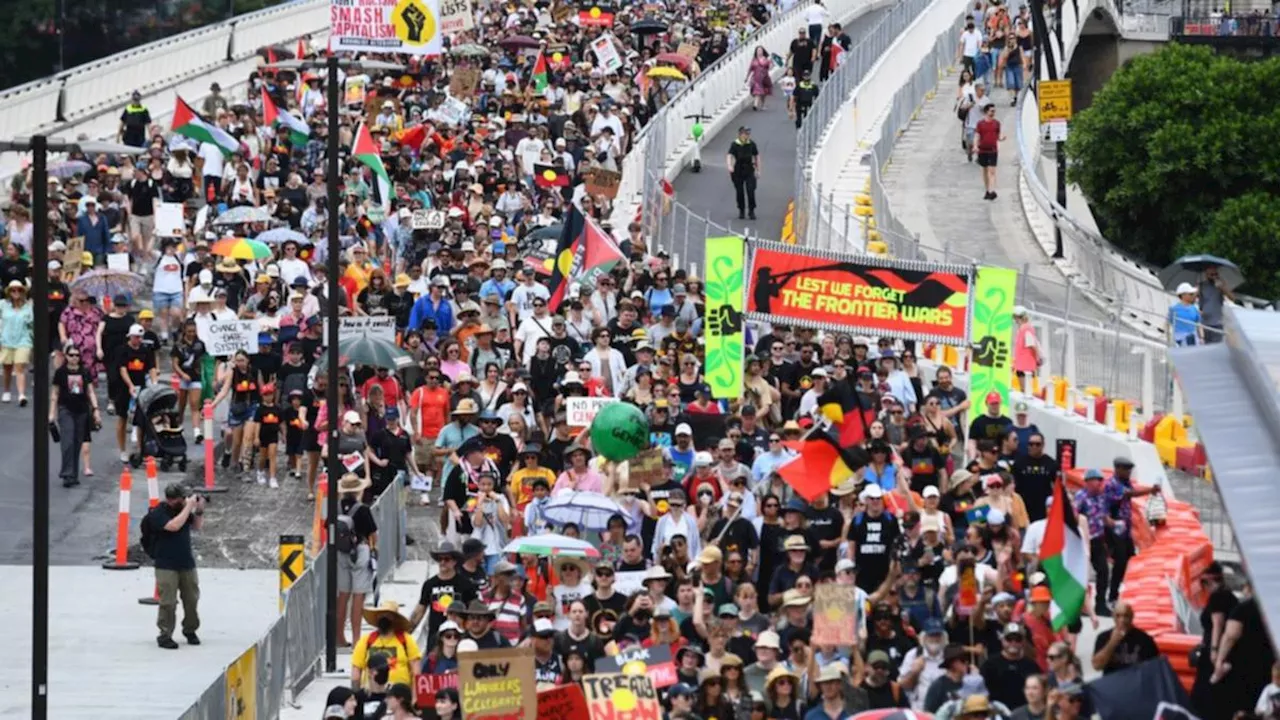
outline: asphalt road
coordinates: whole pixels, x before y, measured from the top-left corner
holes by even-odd
[[[687,207],[694,214],[735,232],[750,230],[751,236],[771,240],[779,240],[788,205],[792,199],[797,136],[796,124],[787,116],[785,98],[777,87],[762,111],[753,110],[750,103],[714,136],[704,138],[701,150],[702,172],[694,173],[687,167],[674,181],[677,202]],[[752,137],[760,152],[761,174],[756,192],[757,205],[756,220],[738,220],[735,193],[729,177],[726,157],[730,144],[736,139],[738,126],[751,127]],[[856,47],[892,8],[871,11],[846,25],[845,30]],[[687,260],[703,267],[703,242],[689,242],[687,248]],[[701,228],[700,222],[693,222],[692,227]]]

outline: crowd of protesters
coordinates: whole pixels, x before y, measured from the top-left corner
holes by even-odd
[[[1021,403],[1006,418],[999,394],[971,400],[945,366],[927,371],[917,363],[914,344],[780,326],[751,325],[743,397],[715,401],[701,371],[703,282],[649,243],[638,221],[616,226],[608,193],[586,193],[586,173],[618,169],[636,134],[684,81],[648,71],[667,65],[692,78],[786,5],[643,5],[609,12],[611,25],[580,23],[554,3],[508,8],[483,3],[442,57],[404,58],[405,72],[344,75],[339,109],[326,107],[321,77],[263,67],[250,78],[248,100],[231,100],[215,86],[200,111],[240,143],[233,152],[165,132],[136,98],[122,118],[121,137],[149,148],[143,157],[70,157],[86,168],[51,182],[50,238],[31,238],[29,178],[14,180],[0,279],[0,354],[8,403],[11,374],[25,404],[24,368],[32,359],[27,288],[31,271],[50,272],[51,354],[58,366],[54,415],[65,437],[63,484],[92,473],[86,449],[101,422],[95,387],[104,384],[123,461],[129,458],[128,416],[139,389],[174,374],[193,441],[222,443],[221,466],[263,486],[304,482],[313,494],[324,459],[336,452],[349,472],[337,479],[350,546],[341,566],[339,636],[352,650],[354,692],[335,691],[327,717],[460,717],[456,690],[441,689],[430,707],[414,709],[413,679],[456,671],[458,652],[526,643],[534,648],[540,686],[578,682],[612,652],[635,645],[669,649],[680,681],[662,693],[671,718],[844,718],[868,709],[906,707],[950,717],[1087,718],[1082,655],[1097,673],[1118,672],[1156,656],[1156,647],[1118,596],[1133,545],[1124,519],[1136,494],[1131,462],[1117,457],[1113,476],[1091,471],[1074,503],[1096,576],[1082,622],[1115,617],[1093,647],[1077,647],[1080,624],[1054,631],[1039,553],[1059,465]],[[366,502],[387,488],[413,489],[444,538],[431,552],[438,566],[408,617],[393,607],[366,608],[378,535]],[[824,424],[820,398],[843,383],[874,413],[861,445],[868,462],[849,480],[806,502],[779,474],[808,430]],[[1241,632],[1258,612],[1248,596],[1236,606],[1223,597],[1212,608],[1206,646],[1227,654],[1205,671],[1202,718],[1227,717],[1276,687],[1254,670],[1271,666],[1259,633]],[[614,397],[646,412],[651,445],[662,449],[660,482],[631,483],[624,469],[601,460],[566,411],[574,397]],[[329,273],[324,239],[329,222],[340,228],[340,314],[392,318],[405,363],[321,371]],[[612,238],[624,260],[553,303],[545,242],[576,211]],[[813,596],[824,582],[857,587],[855,606],[844,610],[858,642],[846,647],[813,643]],[[567,490],[597,492],[620,508],[602,528],[550,519],[546,503]],[[508,540],[550,532],[593,542],[600,559],[503,554]],[[258,351],[211,355],[209,327],[230,318],[256,321]],[[325,155],[329,112],[340,112],[342,203],[337,217],[327,216]],[[285,227],[298,233],[248,261],[210,253],[218,243]],[[98,292],[85,278],[123,253],[140,280],[132,292]],[[374,171],[349,153],[361,125],[369,130],[393,185],[385,198]],[[155,217],[159,202],[183,202],[188,230],[180,237],[158,237]],[[225,433],[204,439],[196,418],[204,399],[226,405]],[[263,94],[309,129],[304,141],[263,119]],[[342,426],[329,447],[327,384],[339,385]],[[50,243],[50,267],[32,270],[25,258],[37,240]],[[414,227],[417,209],[443,212],[443,227]],[[606,31],[618,60],[611,65],[590,47]],[[1022,25],[1005,26],[1009,52],[1021,58]],[[453,81],[461,69],[475,70],[476,87],[466,95]],[[227,227],[217,219],[244,207],[261,214]],[[72,240],[83,239],[83,256],[67,257]]]

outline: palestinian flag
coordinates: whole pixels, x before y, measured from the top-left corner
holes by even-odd
[[[780,467],[777,472],[801,497],[810,502],[852,478],[858,469],[866,464],[865,453],[861,449],[843,448],[840,442],[825,429],[815,428],[793,448],[800,454]]]
[[[875,418],[875,410],[871,408],[863,408],[858,393],[849,380],[844,381],[833,381],[832,386],[818,398],[817,404],[821,415],[830,421],[839,444],[844,447],[853,447],[861,444],[868,435],[868,428]]]
[[[546,58],[543,52],[540,50],[532,70],[531,82],[535,93],[542,93],[548,85],[548,66]]]
[[[534,178],[536,186],[543,188],[566,187],[570,186],[570,179],[567,173],[561,169],[557,169],[554,165],[534,162]]]
[[[1045,572],[1052,595],[1051,616],[1053,630],[1059,630],[1078,620],[1086,598],[1088,583],[1088,567],[1085,542],[1079,534],[1077,518],[1063,481],[1060,477],[1055,484],[1053,503],[1049,511],[1040,552],[1041,569]]]
[[[264,120],[267,125],[272,126],[278,121],[281,127],[287,130],[291,145],[296,148],[305,146],[309,137],[310,129],[299,117],[287,112],[280,112],[264,86],[262,91]]]
[[[546,284],[551,293],[548,308],[552,313],[556,312],[565,299],[569,287],[575,284],[591,285],[602,275],[609,272],[616,263],[623,260],[624,256],[611,237],[593,221],[585,217],[577,206],[571,204],[556,249],[550,278]]]
[[[392,184],[381,158],[379,149],[374,143],[366,123],[361,123],[356,134],[351,153],[353,158],[370,168],[374,175],[378,185],[379,196],[384,210],[389,209]]]
[[[240,143],[228,133],[203,119],[186,103],[181,98],[177,97],[170,131],[202,143],[207,142],[218,146],[224,155],[229,156],[240,149]]]
[[[598,27],[611,27],[614,23],[614,13],[612,7],[593,3],[590,7],[580,10],[578,16],[580,26],[588,27],[591,26]]]

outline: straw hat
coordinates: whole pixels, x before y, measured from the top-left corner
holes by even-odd
[[[240,272],[241,268],[234,260],[229,257],[224,257],[216,264],[216,269],[221,272]]]
[[[25,283],[19,280],[11,280],[6,287],[6,295],[16,289],[20,290],[25,294],[29,291]]]
[[[386,600],[376,608],[367,608],[362,611],[362,615],[365,621],[376,626],[382,617],[388,617],[392,619],[394,631],[408,633],[411,629],[410,621],[399,612],[399,603],[392,600]]]
[[[587,577],[590,572],[590,568],[588,564],[580,558],[565,556],[558,556],[554,562],[554,568],[557,575],[561,575],[566,566],[575,566],[579,571],[581,579]]]
[[[798,675],[785,667],[779,665],[769,672],[766,678],[765,685],[766,691],[770,690],[777,681],[785,678],[791,680],[793,686],[799,687],[800,679]]]
[[[353,493],[362,492],[369,484],[366,479],[354,473],[346,473],[340,479],[338,483],[338,490],[340,494]]]
[[[463,398],[458,403],[457,407],[452,411],[452,415],[473,415],[478,414],[479,410],[474,399],[470,398]]]

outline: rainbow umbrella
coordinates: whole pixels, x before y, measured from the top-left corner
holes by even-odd
[[[272,253],[269,247],[261,241],[245,238],[226,238],[215,243],[210,250],[212,254],[239,260],[252,260],[267,259],[271,257]]]
[[[589,559],[599,559],[602,553],[590,542],[553,533],[545,533],[536,535],[520,537],[509,542],[503,549],[503,554],[527,554],[543,557],[569,557]]]

